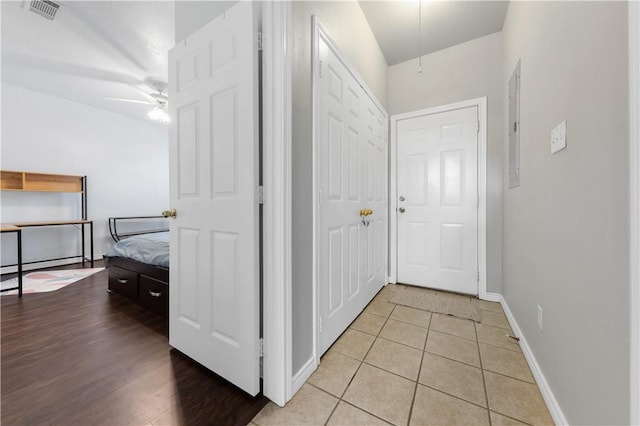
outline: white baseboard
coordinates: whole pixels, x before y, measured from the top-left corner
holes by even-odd
[[[501,294],[498,293],[486,292],[484,298],[481,299],[484,300],[492,302],[501,302],[502,298]]]
[[[317,366],[315,361],[315,357],[312,356],[300,369],[293,377],[292,382],[292,392],[288,400],[290,400],[295,394],[309,378],[315,370]]]
[[[532,372],[536,382],[551,415],[556,425],[568,425],[568,422],[538,363],[529,346],[505,300],[501,294],[493,293],[488,293],[486,297],[497,297],[502,307],[515,335],[520,338],[519,342],[523,353]]]
[[[44,261],[32,264],[23,264],[23,274],[34,271],[47,268],[51,268],[60,266],[64,266],[81,263],[80,259],[62,259],[64,260]],[[0,274],[4,274],[17,273],[17,266],[8,266],[0,268]],[[94,261],[98,261],[102,260],[102,255],[94,256]],[[90,261],[86,261],[84,268],[90,268]],[[80,266],[79,265],[79,269],[84,267]]]

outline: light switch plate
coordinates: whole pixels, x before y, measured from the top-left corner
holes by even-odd
[[[551,154],[553,154],[565,148],[566,148],[566,120],[563,121],[551,131],[551,145],[550,143],[551,150]]]

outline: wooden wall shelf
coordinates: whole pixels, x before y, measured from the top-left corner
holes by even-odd
[[[48,192],[70,192],[81,193],[84,189],[84,176],[79,176],[65,175],[38,173],[14,171],[0,171],[0,190],[21,191]]]

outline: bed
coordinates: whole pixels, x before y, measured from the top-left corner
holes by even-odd
[[[112,237],[116,243],[104,256],[104,261],[109,274],[108,292],[120,294],[148,310],[168,319],[169,251],[169,235],[167,223],[161,216],[139,216],[137,217],[115,217],[109,218],[109,227]]]

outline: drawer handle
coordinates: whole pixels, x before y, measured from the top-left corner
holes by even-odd
[[[148,290],[149,294],[153,297],[159,297],[163,294],[160,292],[155,292]]]
[[[117,278],[117,281],[122,284],[126,284],[128,281],[128,279],[121,278]]]

